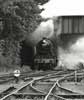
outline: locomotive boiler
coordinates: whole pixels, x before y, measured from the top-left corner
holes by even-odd
[[[57,62],[57,57],[55,55],[54,49],[55,50],[53,43],[50,39],[46,38],[44,38],[39,42],[37,43],[36,48],[36,54],[34,59],[34,63],[35,69],[41,70],[40,69],[46,70],[51,69],[53,69],[55,66],[56,68]]]

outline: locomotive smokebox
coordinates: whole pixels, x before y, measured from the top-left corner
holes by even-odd
[[[49,38],[43,37],[43,39],[37,43],[36,48],[36,53],[34,59],[34,63],[35,69],[39,69],[37,70],[44,69],[42,70],[53,69],[55,66],[56,68],[57,62],[57,57],[55,55],[55,50],[54,52],[55,48],[54,50],[54,44]]]

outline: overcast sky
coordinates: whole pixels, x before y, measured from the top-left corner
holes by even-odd
[[[44,5],[43,4],[43,8],[46,8],[44,9],[46,10],[41,13],[42,17],[46,17],[45,18],[54,16],[67,15],[84,15],[84,0],[50,0],[49,2]]]

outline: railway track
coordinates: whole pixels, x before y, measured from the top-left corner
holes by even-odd
[[[47,94],[44,100],[48,100],[49,99],[51,94],[57,95],[55,96],[59,97],[56,99],[60,100],[64,100],[66,99],[61,96],[58,96],[59,95],[55,92],[60,91],[62,92],[62,90],[64,94],[64,92],[69,94],[73,94],[74,92],[64,88],[60,86],[58,82],[60,81],[58,80],[64,79],[66,76],[70,75],[72,74],[68,74],[68,75],[65,76],[65,75],[60,79],[60,78],[56,80],[56,81]],[[58,91],[58,89],[59,89],[59,90]]]
[[[0,92],[0,98],[2,98],[2,97],[6,97],[6,95],[11,94],[12,91],[16,90],[16,88],[14,86],[9,86],[9,87],[7,87],[6,89]],[[12,74],[10,74],[9,75],[7,74],[7,76],[6,75],[0,76],[2,78],[0,79],[0,84],[5,83],[6,84],[8,82],[13,80],[14,81],[14,78]],[[28,77],[26,80],[27,81],[32,79],[32,77],[37,77],[39,73],[34,73],[33,72],[28,74],[28,76],[26,75],[27,73],[24,73],[20,76],[25,78]],[[47,73],[49,74],[50,73],[51,74],[52,72],[56,72],[56,71],[52,71],[52,72],[45,72],[44,74],[45,74],[46,77]],[[41,76],[42,75],[43,76],[43,72],[41,72],[39,76]],[[29,76],[29,77],[28,76]],[[31,87],[32,88],[32,87]],[[34,90],[34,89],[33,90]]]
[[[17,88],[13,91],[0,99],[1,100],[5,100],[11,97],[12,95],[14,98],[14,94],[20,93],[25,94],[23,92],[27,92],[28,94],[28,90],[30,94],[31,93],[33,92],[38,94],[39,92],[42,96],[42,92],[41,92],[33,87],[32,87],[31,83],[42,78],[43,77],[38,77],[40,78],[35,78],[28,82],[26,82],[21,86],[18,88]],[[24,90],[25,90],[26,91],[24,91]],[[16,99],[16,98],[15,97],[15,99]],[[20,99],[21,99],[21,98],[20,97]]]
[[[59,80],[57,78],[56,81],[47,94],[44,100],[48,100],[50,97],[51,94],[54,94],[55,96],[58,97],[58,99],[60,99],[60,100],[65,100],[66,98],[70,99],[70,98],[68,98],[68,95],[69,95],[69,97],[71,97],[71,95],[77,97],[78,94],[78,97],[81,97],[82,99],[83,95],[81,95],[80,93],[77,92],[74,92],[75,91],[69,90],[69,89],[66,89],[60,86],[59,81],[64,80],[68,77],[69,79],[70,77],[74,77],[74,72],[69,74],[69,73],[65,75],[59,76]],[[54,74],[50,76],[48,75],[49,77],[46,77],[43,79],[42,80],[51,79],[52,78],[58,77],[58,75],[57,76],[54,76]],[[61,91],[61,93],[63,93],[62,95],[59,95],[60,93],[56,93],[56,90],[54,90],[59,88],[59,91]],[[83,76],[83,73],[79,73],[77,75],[80,76],[80,77]],[[73,99],[74,97],[72,97]],[[55,92],[55,93],[52,93]],[[52,92],[52,91],[54,91]],[[68,94],[66,95],[66,94]],[[66,97],[64,98],[64,97]],[[54,99],[55,100],[55,98]],[[56,75],[56,74],[55,74]],[[60,78],[61,77],[61,78]],[[58,91],[58,90],[57,90]],[[64,95],[63,94],[64,94]],[[82,96],[82,97],[81,96]],[[51,100],[51,99],[50,100]],[[57,99],[56,99],[57,100]]]
[[[19,78],[21,80],[26,81],[33,77],[37,77],[40,76],[38,77],[46,75],[50,73],[56,73],[58,71],[52,71],[46,72],[48,71],[44,72],[40,72],[30,71],[28,72],[22,72]],[[0,75],[0,84],[5,84],[11,82],[9,83],[14,82],[15,78],[14,77],[14,73],[8,73],[10,74],[6,74]]]
[[[1,98],[1,100],[4,100],[8,98],[12,95],[15,94],[22,89],[30,84],[33,80],[32,80],[29,82],[25,83],[20,87],[16,89],[7,95]]]
[[[84,96],[84,95],[77,92],[75,92],[72,90],[67,89],[63,87],[62,87],[60,83],[67,79],[68,80],[70,78],[74,78],[74,73],[73,71],[69,72],[71,71],[52,71],[50,72],[44,72],[46,73],[42,72],[41,73],[37,72],[36,74],[32,72],[33,73],[29,73],[29,75],[25,75],[28,73],[24,73],[22,76],[22,78],[25,78],[25,82],[19,87],[17,88],[14,86],[11,90],[9,87],[8,91],[8,93],[6,89],[5,94],[3,91],[4,96],[3,94],[0,100],[18,100],[16,99],[22,100],[26,99],[27,100],[74,100],[75,96],[76,98],[83,98]],[[82,79],[84,74],[83,73],[84,71],[78,71],[77,76],[78,74],[78,77]],[[81,99],[77,99],[79,100]]]
[[[8,97],[16,92],[15,91],[17,92],[17,91],[19,91],[24,88],[23,87],[20,88],[20,90],[17,89],[15,87],[13,87],[14,89],[11,90],[10,87],[6,90],[1,93],[1,97],[2,97],[1,99],[4,100],[6,97]],[[32,89],[35,91],[36,90],[37,91],[37,89],[35,89],[34,87],[32,87],[32,85],[30,85]],[[34,81],[32,80],[31,84]],[[10,90],[12,91],[10,94]],[[41,75],[43,76],[41,72]],[[45,73],[45,76],[46,76],[46,73]],[[34,75],[34,77],[37,77]],[[41,92],[41,91],[38,91],[38,92]],[[14,93],[12,93],[13,91]],[[7,92],[7,91],[9,91]],[[56,71],[55,71],[56,72]],[[51,73],[50,73],[51,74]],[[41,79],[41,78],[40,78]],[[29,83],[28,83],[29,84]],[[26,87],[26,86],[25,86]],[[15,89],[15,90],[14,89]],[[11,93],[12,93],[12,94]]]

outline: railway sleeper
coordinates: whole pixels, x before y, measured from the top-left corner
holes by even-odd
[[[23,100],[21,99],[26,100],[44,100],[45,96],[45,94],[39,93],[18,93],[14,94],[10,95],[12,96],[7,97],[7,100]]]
[[[70,95],[66,94],[68,95],[64,94],[66,95],[57,95],[66,99],[78,99],[76,100],[80,99],[79,100],[83,99],[84,100],[84,95],[78,94],[70,94],[72,95],[68,94]]]
[[[5,99],[6,100],[44,100],[44,99],[46,95],[47,94],[37,93],[15,93],[17,94],[13,94]],[[53,94],[49,95],[49,96],[47,100],[67,100],[59,96],[55,96]]]

